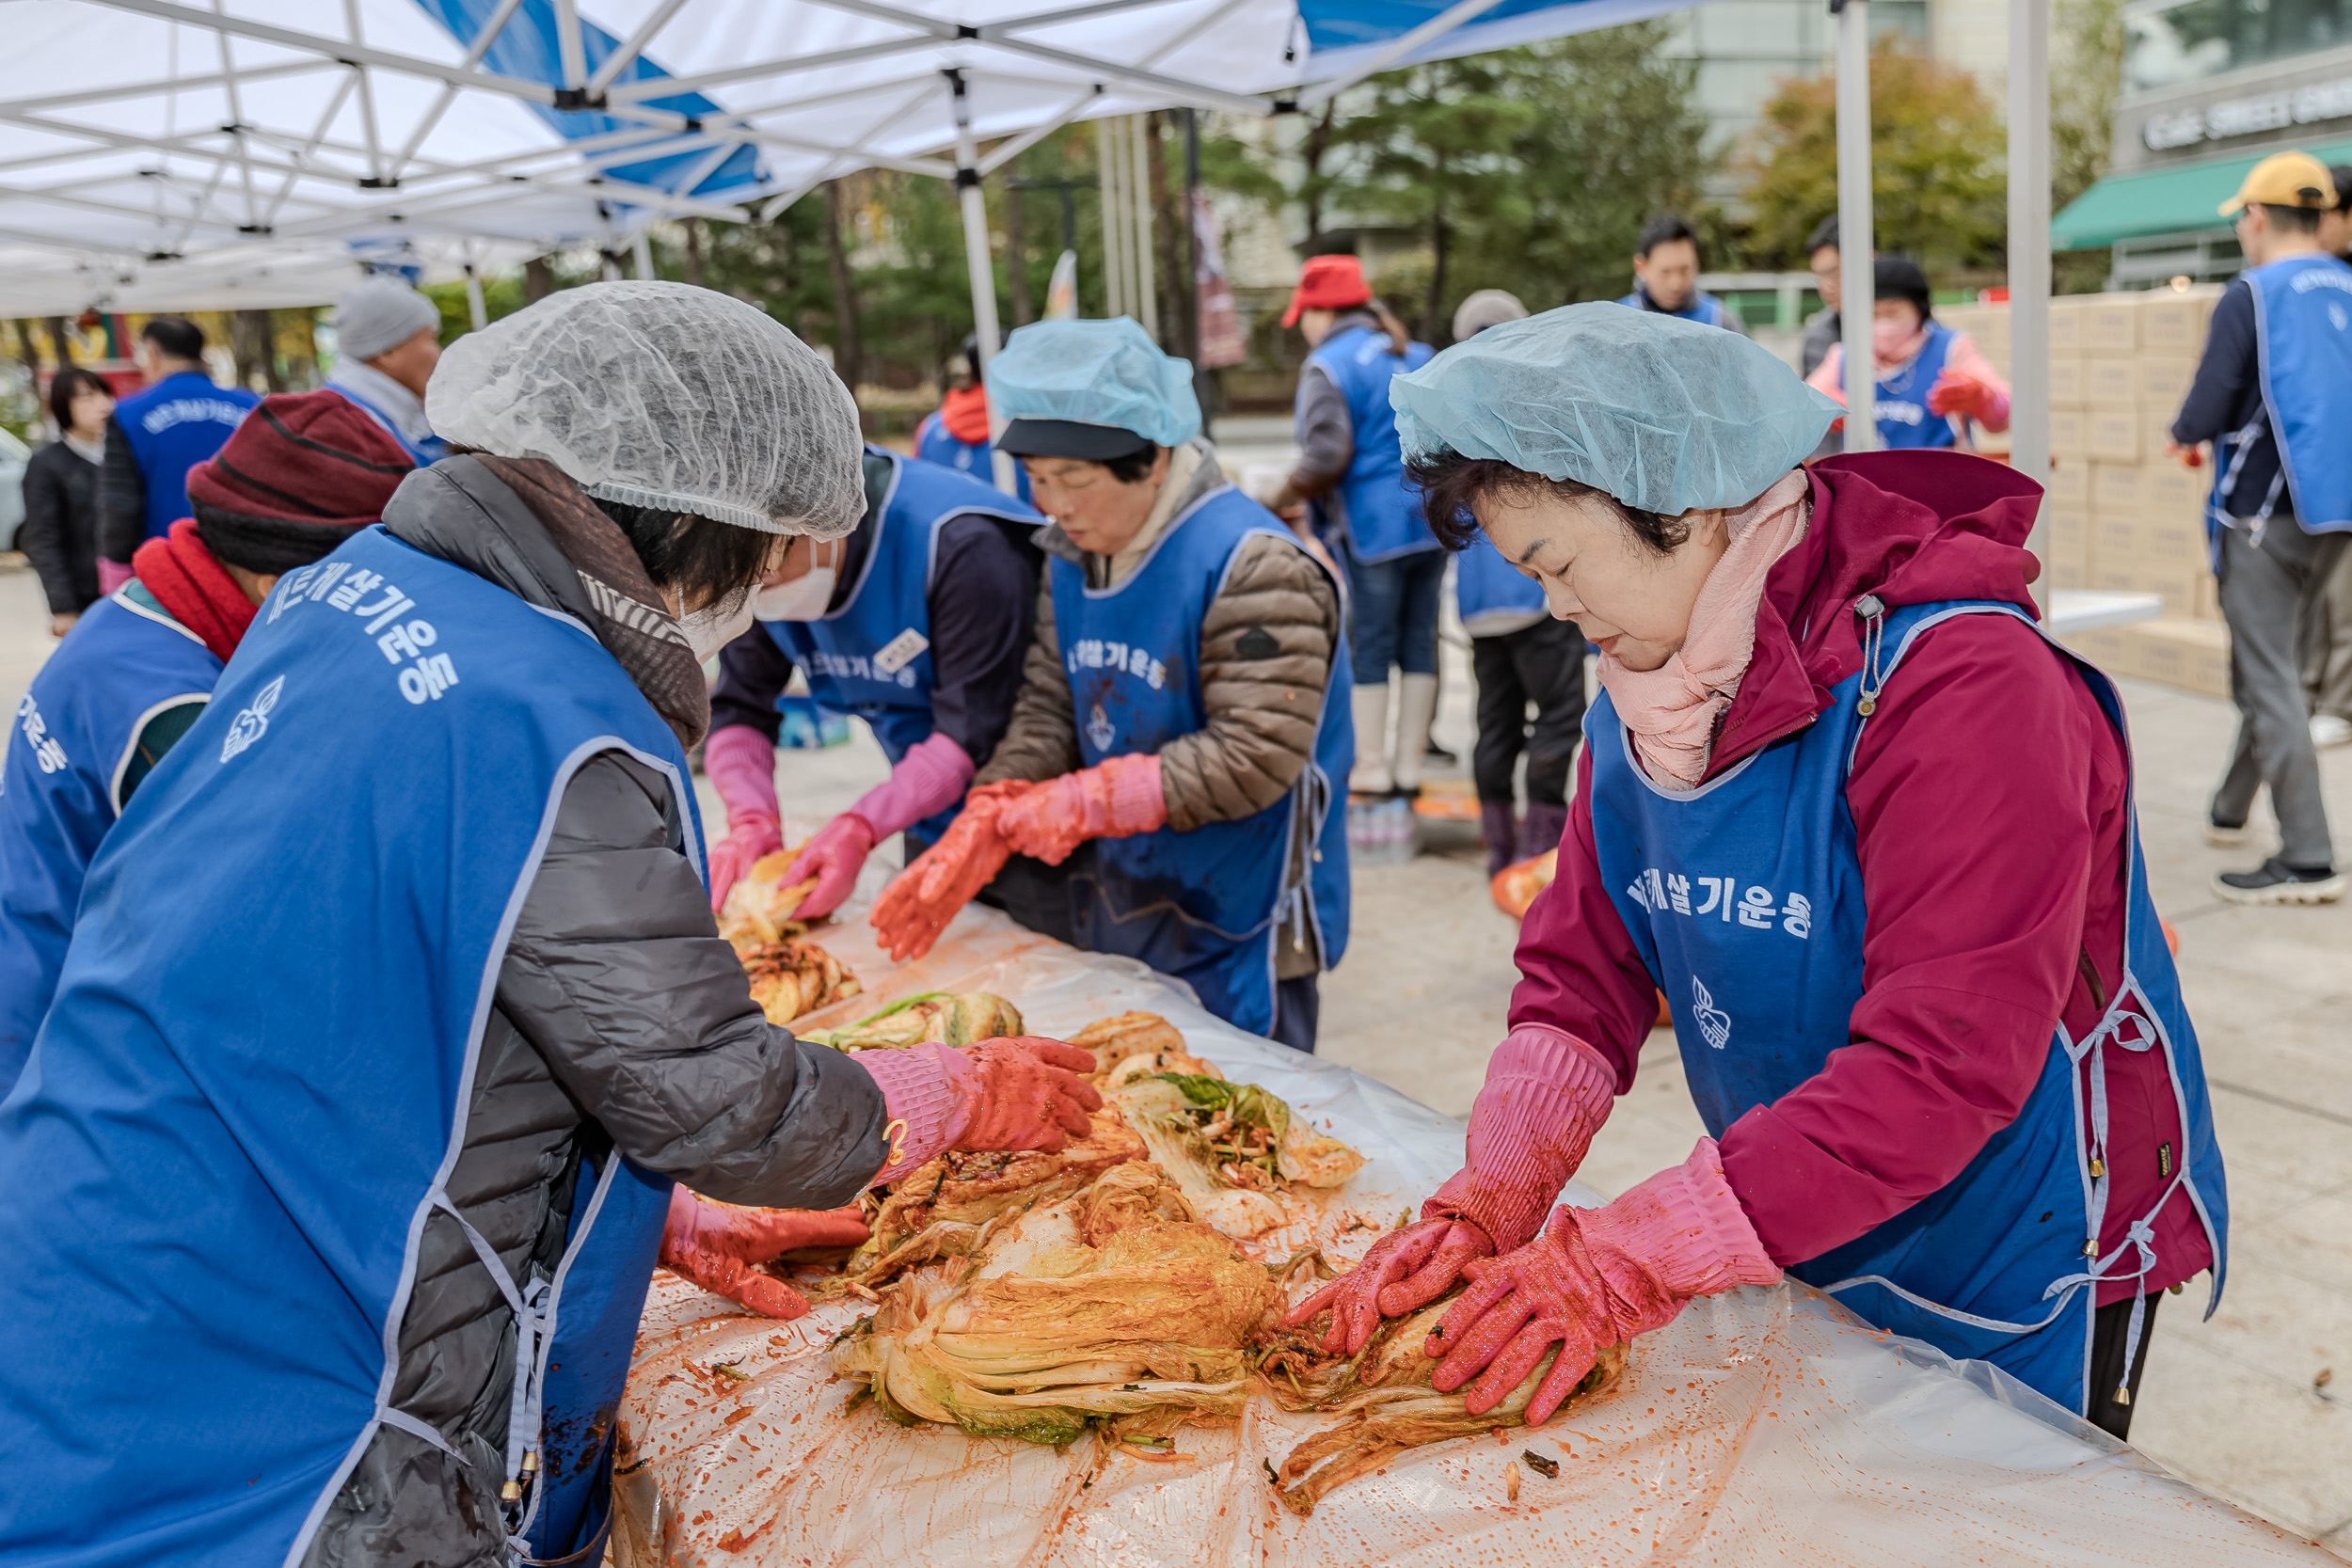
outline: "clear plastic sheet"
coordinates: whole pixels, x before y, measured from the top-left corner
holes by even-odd
[[[724,1301],[657,1274],[623,1410],[614,1558],[620,1568],[691,1565],[904,1568],[907,1563],[1073,1568],[1196,1565],[1823,1564],[2328,1564],[2329,1555],[2195,1489],[1994,1369],[1871,1330],[1829,1299],[1793,1285],[1703,1300],[1640,1342],[1619,1385],[1542,1428],[1428,1445],[1332,1492],[1307,1519],[1280,1508],[1266,1473],[1322,1421],[1254,1401],[1237,1430],[1181,1432],[1174,1459],[1106,1453],[1089,1438],[1064,1450],[890,1423],[870,1405],[844,1412],[854,1385],[831,1378],[825,1348],[865,1306],[827,1303],[792,1323],[742,1316]],[[809,1022],[838,1023],[919,990],[992,990],[1014,1000],[1035,1033],[1058,1034],[1128,1008],[1163,1013],[1232,1078],[1263,1084],[1372,1157],[1340,1196],[1348,1210],[1394,1217],[1457,1168],[1464,1127],[1355,1072],[1232,1029],[1141,964],[1073,951],[975,908],[925,959],[899,968],[876,950],[859,913],[811,934],[861,974],[867,993]],[[1558,1463],[1556,1480],[1522,1465],[1522,1449]]]

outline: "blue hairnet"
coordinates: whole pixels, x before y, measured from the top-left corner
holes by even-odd
[[[1502,460],[1531,473],[1589,484],[1635,508],[1673,515],[1696,508],[1738,507],[1753,499],[1809,454],[1842,410],[1834,400],[1808,387],[1778,357],[1739,332],[1596,301],[1491,326],[1389,384],[1403,451],[1408,460],[1449,448],[1468,457]]]
[[[1201,421],[1189,362],[1164,355],[1136,322],[1124,318],[1041,322],[1017,329],[987,365],[986,385],[991,399],[1002,418],[1062,420],[1122,428],[1164,447],[1182,446],[1200,434]]]

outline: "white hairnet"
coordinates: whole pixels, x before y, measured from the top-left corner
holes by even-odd
[[[1803,382],[1787,363],[1738,332],[1597,301],[1493,325],[1389,384],[1404,454],[1409,459],[1449,448],[1468,457],[1502,460],[1531,473],[1589,484],[1635,508],[1673,515],[1696,508],[1738,507],[1753,499],[1811,452],[1842,408]]]
[[[1200,435],[1201,422],[1190,362],[1165,355],[1137,323],[1124,317],[1109,320],[1046,321],[1020,327],[987,365],[986,384],[992,402],[1005,420],[1034,419],[1114,426],[1165,447],[1182,446]]]
[[[863,514],[862,441],[854,400],[822,359],[781,325],[749,304],[707,289],[662,281],[612,281],[570,288],[457,341],[441,357],[427,388],[426,413],[434,431],[448,441],[501,456],[546,458],[601,499],[679,510],[755,531],[832,537],[849,533]]]

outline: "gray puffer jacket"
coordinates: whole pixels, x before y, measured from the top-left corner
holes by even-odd
[[[885,1162],[883,1099],[871,1077],[846,1055],[803,1045],[763,1018],[732,949],[718,937],[706,891],[684,851],[685,818],[664,775],[615,752],[589,760],[566,786],[548,846],[513,931],[481,1046],[463,1148],[446,1187],[519,1287],[551,1276],[563,1252],[579,1158],[616,1148],[641,1164],[725,1202],[781,1207],[833,1207],[849,1201]],[[469,1462],[462,1467],[420,1436],[383,1427],[329,1505],[306,1555],[308,1564],[492,1568],[508,1560],[500,1508],[516,1329],[504,1294],[451,1215],[436,1212],[426,1222],[412,1295],[403,1321],[391,1406],[435,1428]],[[595,624],[577,575],[529,509],[482,465],[458,457],[411,477],[386,509],[385,524],[403,542],[468,569],[532,603]]]

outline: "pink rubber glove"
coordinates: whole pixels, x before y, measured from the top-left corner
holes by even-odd
[[[1724,1178],[1716,1143],[1702,1136],[1684,1164],[1659,1173],[1597,1211],[1561,1206],[1541,1236],[1518,1250],[1465,1267],[1471,1286],[1448,1310],[1423,1346],[1426,1354],[1444,1357],[1432,1381],[1442,1393],[1471,1384],[1465,1406],[1474,1416],[1489,1411],[1534,1370],[1555,1340],[1563,1347],[1526,1411],[1528,1425],[1539,1425],[1552,1415],[1594,1365],[1598,1350],[1667,1324],[1692,1299],[1745,1285],[1775,1285],[1782,1278]]]
[[[835,817],[805,845],[780,879],[787,886],[815,878],[818,883],[796,911],[812,918],[831,913],[853,890],[858,873],[877,842],[946,807],[961,796],[976,769],[963,747],[945,735],[934,734],[905,752],[886,780],[867,792],[849,812]]]
[[[999,812],[997,828],[1014,850],[1054,866],[1062,863],[1083,842],[1103,837],[1123,837],[1156,831],[1167,823],[1159,759],[1155,753],[1133,753],[1107,758],[1102,764],[1048,780]]]
[[[1092,1053],[1043,1037],[1023,1037],[984,1041],[961,1050],[934,1044],[856,1053],[854,1058],[876,1081],[883,1093],[889,1148],[885,1164],[869,1184],[892,1181],[945,1151],[1041,1150],[1058,1153],[1072,1137],[1085,1138],[1091,1127],[1089,1112],[1101,1109],[1101,1097],[1084,1078],[1096,1068]]]
[[[758,1314],[778,1319],[794,1319],[809,1311],[809,1303],[788,1284],[758,1271],[754,1265],[771,1261],[785,1252],[802,1247],[853,1246],[867,1239],[869,1229],[856,1207],[827,1211],[786,1210],[739,1207],[703,1198],[681,1184],[675,1186],[659,1257],[660,1265]]]
[[[110,595],[134,578],[135,574],[132,565],[100,557],[96,563],[98,578],[102,595]]]
[[[704,744],[704,771],[722,800],[727,815],[728,837],[709,849],[709,882],[713,910],[720,909],[732,887],[760,858],[783,848],[774,783],[774,746],[753,726],[738,724],[714,729]]]
[[[1328,1354],[1354,1355],[1367,1342],[1382,1319],[1415,1311],[1450,1290],[1472,1260],[1519,1246],[1536,1232],[1547,1210],[1576,1170],[1613,1103],[1615,1074],[1589,1045],[1555,1027],[1530,1023],[1515,1028],[1494,1053],[1470,1120],[1465,1166],[1422,1205],[1421,1221],[1380,1239],[1355,1270],[1329,1283],[1286,1316],[1289,1327],[1305,1323],[1327,1307],[1334,1318],[1324,1347]]]
[[[1034,787],[1029,782],[1009,780],[977,787],[967,795],[963,809],[936,844],[910,863],[877,900],[869,919],[894,960],[902,962],[928,953],[948,923],[1003,867],[1013,852],[995,826],[1000,808]]]

